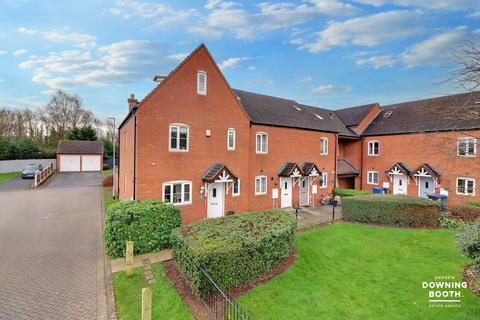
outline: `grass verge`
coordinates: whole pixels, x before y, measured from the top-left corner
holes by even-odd
[[[115,294],[116,307],[118,319],[125,320],[133,319],[137,320],[141,318],[141,294],[142,288],[150,286],[152,289],[152,319],[169,319],[182,320],[193,319],[193,316],[179,295],[166,277],[164,269],[161,263],[152,264],[152,271],[156,280],[156,284],[150,285],[145,281],[143,274],[143,267],[134,268],[134,277],[127,279],[125,272],[121,272],[113,274],[112,278]]]
[[[105,210],[106,211],[110,205],[119,201],[117,197],[117,199],[113,199],[112,194],[112,187],[103,187],[104,202]]]
[[[103,177],[107,177],[113,174],[113,169],[106,169],[108,170],[103,170],[102,173]]]
[[[10,172],[6,173],[0,173],[0,183],[8,181],[20,175],[20,172]]]

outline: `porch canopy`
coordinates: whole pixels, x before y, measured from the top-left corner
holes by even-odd
[[[238,180],[238,176],[235,175],[225,164],[221,163],[212,163],[202,175],[201,178],[204,182],[208,183],[225,182],[234,182]]]
[[[315,163],[313,162],[303,162],[300,166],[300,168],[304,175],[307,176],[316,177],[320,175],[321,173],[319,169]]]
[[[415,179],[415,182],[417,182],[417,179],[421,177],[430,178],[434,179],[435,183],[438,183],[441,175],[441,172],[434,167],[434,166],[429,163],[423,163],[413,171],[413,175]]]
[[[347,161],[342,159],[341,159],[337,161],[337,168],[338,176],[341,177],[355,177],[359,175],[360,171]]]
[[[302,170],[296,163],[292,162],[285,162],[280,168],[278,172],[278,176],[283,177],[287,177],[298,178],[304,176],[304,174]]]
[[[412,171],[405,163],[401,162],[396,162],[398,163],[395,163],[386,170],[385,173],[390,176],[397,175],[404,175],[408,176],[412,175]]]

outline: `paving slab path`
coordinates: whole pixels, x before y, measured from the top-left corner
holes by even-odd
[[[0,320],[37,319],[107,319],[107,301],[105,292],[104,259],[102,241],[102,195],[101,185],[102,177],[100,173],[59,173],[41,189],[0,189]]]

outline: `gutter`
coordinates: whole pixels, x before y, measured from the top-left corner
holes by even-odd
[[[334,189],[337,188],[337,182],[338,178],[337,171],[338,154],[338,132],[335,136],[335,151],[334,168],[335,174],[334,185]]]
[[[136,106],[135,109],[133,113],[134,121],[134,142],[133,161],[133,200],[136,200],[136,173],[137,151],[136,153],[137,147],[137,121]]]

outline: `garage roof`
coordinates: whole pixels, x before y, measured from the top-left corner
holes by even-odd
[[[94,141],[72,140],[60,140],[58,144],[57,150],[57,154],[103,154],[104,150],[102,141]]]

